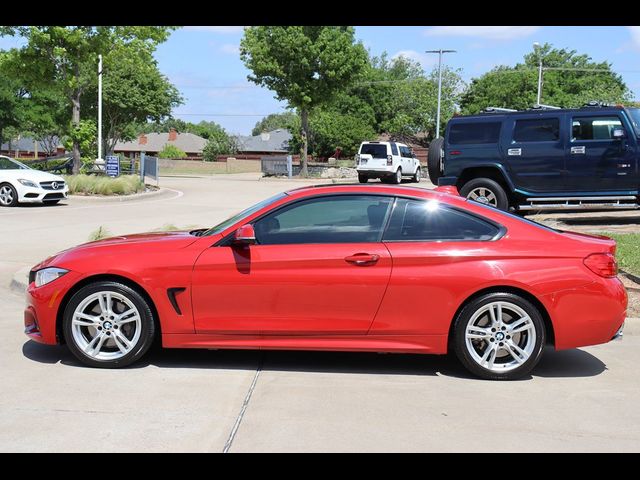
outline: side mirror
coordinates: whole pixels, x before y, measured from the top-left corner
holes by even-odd
[[[622,139],[626,137],[626,133],[625,133],[624,129],[620,128],[614,128],[612,132],[612,138],[617,140]]]
[[[256,243],[255,231],[253,225],[249,224],[245,224],[237,229],[234,235],[234,244],[239,245],[252,245]]]

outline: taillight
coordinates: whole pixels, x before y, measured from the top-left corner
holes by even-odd
[[[586,257],[583,262],[594,273],[602,277],[608,278],[615,277],[618,272],[618,267],[614,255],[607,253],[595,253]]]
[[[357,167],[360,161],[360,156],[361,155],[357,154],[355,156],[355,164]]]
[[[393,165],[393,159],[392,155],[388,155],[387,158],[387,166],[389,166]]]

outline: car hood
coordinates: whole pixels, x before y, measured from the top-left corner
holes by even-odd
[[[13,169],[11,170],[0,170],[0,178],[16,180],[19,179],[28,179],[36,182],[53,181],[64,182],[64,179],[60,176],[38,170],[26,169]]]

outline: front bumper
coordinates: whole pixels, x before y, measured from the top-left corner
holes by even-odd
[[[68,186],[65,185],[65,187],[57,190],[50,190],[41,188],[27,187],[20,188],[18,199],[19,203],[45,203],[51,201],[57,201],[67,199],[69,190]]]

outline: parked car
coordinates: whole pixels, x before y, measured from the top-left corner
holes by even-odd
[[[421,178],[421,170],[420,163],[408,146],[402,143],[394,142],[378,142],[372,141],[362,143],[356,156],[356,168],[360,183],[366,183],[369,179],[378,178],[385,182],[398,184],[401,183],[403,177],[409,177],[415,182],[419,182]]]
[[[583,108],[568,109],[544,108],[521,111],[506,111],[502,109],[493,109],[477,115],[453,117],[448,123],[444,137],[433,141],[429,150],[428,169],[432,182],[442,185],[455,185],[463,196],[505,210],[509,209],[517,211],[578,209],[599,210],[639,208],[640,182],[639,159],[640,109],[604,105],[592,102]]]
[[[547,342],[560,349],[603,343],[621,334],[627,306],[626,291],[616,275],[615,242],[607,237],[561,232],[451,194],[419,188],[378,185],[331,185],[293,190],[264,200],[208,230],[130,235],[88,243],[53,255],[30,271],[24,332],[35,341],[52,345],[64,342],[82,363],[96,367],[123,367],[141,358],[158,335],[165,348],[223,348],[341,350],[444,354],[451,349],[472,373],[488,379],[522,378],[536,365]]]
[[[35,203],[56,204],[61,200],[67,198],[68,187],[62,177],[49,173],[32,169],[18,161],[4,156],[0,156],[0,206],[7,207],[13,207],[21,203]]]

